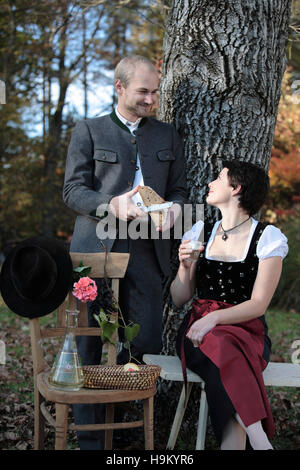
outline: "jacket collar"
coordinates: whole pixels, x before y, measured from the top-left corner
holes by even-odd
[[[114,123],[118,125],[121,128],[129,133],[131,133],[128,127],[120,120],[116,114],[115,110],[113,110],[110,115],[110,117]],[[139,124],[138,128],[140,128],[147,122],[147,118],[142,118]]]

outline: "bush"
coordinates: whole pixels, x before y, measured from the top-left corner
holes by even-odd
[[[300,215],[300,208],[298,204],[294,211],[294,215],[290,215],[280,221],[276,224],[282,231],[288,239],[289,252],[283,263],[282,275],[279,284],[272,301],[272,306],[275,307],[286,310],[295,310],[296,312],[300,312],[300,251],[299,253],[300,239],[299,225]]]

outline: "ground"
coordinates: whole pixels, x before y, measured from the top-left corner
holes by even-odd
[[[6,364],[0,366],[0,450],[26,450],[33,449],[33,375],[28,321],[8,311],[5,305],[0,300],[0,320],[1,324],[0,339],[6,344]],[[299,404],[299,389],[286,387],[276,388],[267,388],[276,427],[276,432],[272,443],[277,449],[288,450],[300,450],[299,425],[300,421]],[[299,314],[293,311],[287,312],[272,310],[266,314],[273,345],[272,361],[283,362],[290,362],[293,351],[292,345],[295,341],[300,339]],[[169,389],[166,383],[159,378],[158,385],[159,394],[155,397],[155,422],[154,433],[156,451],[165,449],[171,425],[180,391],[179,384],[173,384]],[[194,387],[180,433],[177,442],[175,450],[186,451],[194,449],[196,438],[196,430],[199,396],[197,387]],[[142,429],[134,432],[131,443],[127,443],[127,450],[133,449],[142,450],[144,445]],[[47,360],[52,364],[60,343],[57,342],[44,344]],[[206,449],[211,450],[218,450],[218,448],[209,423],[206,438]],[[54,449],[54,430],[47,426],[45,448]],[[76,436],[74,432],[69,434],[68,441],[68,449],[78,449]],[[44,324],[52,321],[51,316],[43,319]],[[137,405],[138,412],[142,411]]]

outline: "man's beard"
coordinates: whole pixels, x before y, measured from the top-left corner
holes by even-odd
[[[127,106],[127,109],[130,113],[139,117],[146,117],[150,115],[152,110],[153,105],[146,105],[137,103],[136,105],[132,106]]]

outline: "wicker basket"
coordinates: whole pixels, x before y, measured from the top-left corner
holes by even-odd
[[[110,365],[112,366],[101,365],[83,366],[84,382],[84,387],[89,388],[136,390],[144,390],[152,387],[160,374],[161,368],[160,366],[152,365],[139,365],[140,370],[136,371],[124,371],[124,365]]]

